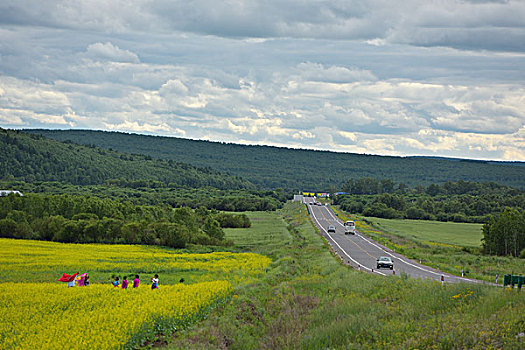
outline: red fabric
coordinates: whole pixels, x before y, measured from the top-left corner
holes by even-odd
[[[76,274],[70,275],[63,273],[62,277],[58,279],[58,281],[65,282],[70,282],[74,280],[75,278],[79,273],[79,272],[74,273]]]

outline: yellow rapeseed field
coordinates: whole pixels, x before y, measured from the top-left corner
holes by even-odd
[[[246,282],[264,273],[271,260],[258,254],[221,252],[198,254],[181,253],[167,248],[132,245],[74,244],[8,239],[0,239],[0,282],[0,310],[0,349],[53,349],[68,348],[91,349],[109,349],[134,348],[158,334],[167,334],[203,317],[214,307],[229,300],[233,290],[232,284]],[[64,271],[69,274],[77,271],[90,273],[91,286],[68,288],[65,283],[56,282]],[[111,287],[108,279],[113,274],[119,275],[125,272],[130,276],[130,285],[127,290]],[[191,284],[181,283],[167,285],[167,281],[174,283],[179,281],[181,271],[186,271],[185,276],[197,276],[194,281],[209,281]],[[151,290],[148,279],[154,273],[161,273],[160,290]],[[132,276],[130,272],[150,275],[141,279],[140,287],[136,289],[131,288]],[[95,283],[106,280],[107,284]]]
[[[135,245],[74,244],[69,244],[50,242],[7,239],[0,239],[0,275],[4,272],[12,274],[18,271],[30,271],[36,274],[40,271],[59,271],[71,273],[75,272],[100,271],[111,273],[135,271],[150,272],[196,270],[221,273],[238,272],[242,274],[251,275],[263,273],[272,260],[259,254],[246,253],[217,252],[202,254],[191,254],[181,253],[160,247]]]
[[[187,285],[162,286],[157,290],[151,290],[147,285],[134,289],[115,289],[108,285],[97,285],[69,288],[64,284],[50,283],[0,283],[0,349],[112,349],[131,348],[140,344],[149,336],[159,333],[172,331],[175,327],[182,326],[197,319],[218,303],[227,301],[232,292],[231,284],[223,280]]]

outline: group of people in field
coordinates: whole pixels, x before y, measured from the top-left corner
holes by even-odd
[[[89,275],[86,273],[80,274],[77,272],[72,275],[69,275],[65,273],[58,280],[58,281],[67,283],[68,287],[81,286],[90,286]],[[112,283],[114,288],[118,288],[127,289],[129,284],[127,277],[128,276],[124,276],[121,284],[119,277],[115,277]],[[151,278],[151,289],[159,289],[159,275],[155,274],[153,278]],[[135,275],[132,286],[134,288],[138,288],[140,282],[139,275]],[[181,283],[185,280],[181,279]]]
[[[129,282],[126,275],[125,277],[124,275],[122,282],[121,284],[120,281],[119,277],[115,277],[113,283],[114,288],[118,288],[127,289],[129,284]],[[159,289],[159,278],[158,274],[155,274],[153,278],[151,278],[151,289]],[[135,275],[132,286],[134,288],[138,288],[140,282],[139,275]]]

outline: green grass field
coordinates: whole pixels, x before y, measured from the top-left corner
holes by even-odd
[[[286,227],[286,224],[280,215],[275,212],[244,212],[249,218],[252,224],[250,228],[245,229],[239,228],[234,228],[224,229],[226,238],[233,241],[236,248],[247,251],[257,252],[271,256],[278,248],[284,245],[290,244],[292,237]]]
[[[310,221],[303,205],[296,203],[287,205],[278,213],[250,213],[252,228],[227,230],[227,236],[234,241],[236,247],[270,255],[273,261],[265,276],[251,284],[240,286],[236,289],[231,305],[218,310],[202,322],[168,340],[168,348],[174,349],[432,349],[522,349],[516,334],[524,331],[525,315],[517,310],[525,309],[525,298],[523,294],[496,287],[477,285],[455,284],[442,286],[436,282],[408,278],[404,276],[383,277],[360,272],[343,265],[331,252]]]
[[[404,220],[373,218],[365,218],[386,231],[404,238],[441,243],[457,245],[467,247],[480,247],[482,235],[482,224],[445,222],[418,220]]]

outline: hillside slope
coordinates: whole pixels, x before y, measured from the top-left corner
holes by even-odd
[[[163,160],[153,159],[148,156],[127,154],[94,147],[60,142],[40,136],[9,130],[0,129],[0,179],[15,179],[29,182],[38,181],[57,181],[80,185],[103,184],[109,180],[157,182],[174,187],[181,186],[194,188],[208,186],[223,189],[231,189],[254,188],[253,184],[238,177],[225,174],[206,168],[199,168],[170,160]]]
[[[335,187],[339,187],[350,178],[372,177],[378,179],[387,179],[413,186],[461,180],[479,182],[494,182],[523,189],[525,188],[525,167],[523,163],[502,163],[441,158],[378,156],[283,148],[267,146],[251,146],[165,137],[112,132],[81,130],[41,130],[23,130],[62,141],[68,140],[78,143],[133,153],[148,155],[154,158],[168,159],[228,172],[242,177],[265,188],[303,189],[325,191]]]

